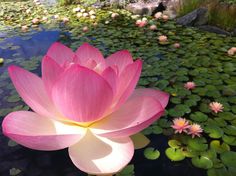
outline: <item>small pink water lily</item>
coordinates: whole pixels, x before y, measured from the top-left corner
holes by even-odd
[[[88,32],[89,28],[86,26],[85,27],[84,26],[82,30],[84,31],[82,32]]]
[[[141,73],[142,63],[140,59],[133,61],[131,54],[125,50],[119,51],[111,55],[106,60],[98,49],[86,43],[79,47],[75,53],[70,49],[59,43],[54,43],[49,49],[42,61],[42,78],[19,67],[15,66],[9,66],[9,74],[16,89],[22,98],[34,112],[28,111],[18,111],[8,114],[4,119],[2,125],[3,133],[10,138],[20,144],[29,148],[48,151],[69,148],[69,155],[73,163],[80,169],[85,172],[96,175],[101,174],[109,174],[118,172],[129,163],[132,158],[134,151],[133,143],[129,136],[133,135],[147,127],[162,115],[169,100],[169,94],[158,90],[139,88],[141,89],[135,89]]]
[[[41,21],[37,18],[34,18],[32,21],[33,24],[37,24]]]
[[[150,28],[150,30],[156,30],[157,28],[157,26],[156,25],[152,25],[148,28]]]
[[[67,17],[65,17],[61,20],[65,23],[69,22],[69,18]]]
[[[180,118],[175,118],[173,121],[173,125],[171,126],[174,130],[175,128],[175,133],[180,133],[184,132],[187,133],[187,131],[190,126],[188,121],[184,118],[178,117]]]
[[[137,20],[136,23],[136,25],[139,27],[143,27],[147,25],[147,19],[145,18],[141,20]]]
[[[180,46],[180,43],[174,43],[173,47],[174,45],[174,48],[180,48],[181,44]]]
[[[21,29],[24,33],[25,32],[28,30],[28,26],[24,25],[21,27]]]
[[[111,16],[111,18],[115,19],[116,18],[120,15],[117,13],[112,13]]]
[[[192,139],[193,138],[196,136],[200,137],[202,132],[203,132],[203,130],[199,124],[193,124],[189,126],[188,130],[188,134],[192,135]]]
[[[165,21],[167,21],[169,18],[169,16],[167,15],[162,15],[162,19]]]
[[[168,40],[167,36],[163,35],[162,35],[158,37],[159,42],[167,42]]]
[[[162,12],[158,12],[153,16],[157,19],[160,19],[162,16]]]
[[[231,47],[233,48],[230,48],[227,52],[229,56],[233,56],[236,52],[236,47]]]
[[[184,87],[189,90],[191,90],[195,88],[196,86],[197,85],[193,82],[188,82],[184,84]]]
[[[211,102],[209,105],[209,107],[212,111],[216,113],[221,112],[222,112],[224,108],[222,104],[217,102]]]

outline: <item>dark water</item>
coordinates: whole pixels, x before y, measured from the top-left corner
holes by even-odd
[[[19,145],[13,147],[9,147],[8,144],[9,139],[3,136],[0,131],[0,176],[8,176],[12,167],[20,170],[19,176],[80,176],[87,175],[76,168],[72,163],[68,155],[67,149],[58,151],[47,152],[37,151],[25,148]],[[187,159],[181,162],[171,162],[165,155],[165,150],[167,146],[168,137],[161,135],[150,135],[151,143],[148,145],[155,148],[161,152],[160,158],[154,161],[144,159],[143,150],[136,150],[135,155],[131,162],[135,167],[135,176],[202,176],[206,175],[205,171],[196,168],[192,166],[190,161]],[[44,55],[51,44],[59,39],[61,34],[60,31],[54,30],[56,31],[43,31],[35,33],[29,36],[14,36],[6,39],[0,42],[0,47],[5,47],[7,43],[11,43],[15,46],[20,46],[16,49],[11,51],[11,47],[7,49],[0,49],[0,57],[13,60],[11,64],[18,61],[15,59],[20,57],[29,60],[35,56],[40,56]],[[0,67],[0,72],[3,73],[9,64],[7,63]],[[0,99],[0,103],[3,103],[4,99]],[[0,83],[5,81],[0,78]],[[18,53],[17,57],[13,56]],[[39,73],[39,69],[35,71]],[[2,120],[1,116],[0,123]]]

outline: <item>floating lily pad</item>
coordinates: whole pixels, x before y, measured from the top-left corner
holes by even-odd
[[[144,150],[144,155],[147,159],[151,160],[155,160],[159,158],[160,154],[161,153],[157,150],[151,147],[149,147]]]
[[[134,165],[130,164],[131,165],[126,166],[122,171],[116,174],[116,176],[134,176]]]
[[[190,138],[187,143],[190,148],[197,151],[204,151],[208,148],[208,144],[205,142],[207,142],[205,138],[201,137],[202,138]]]
[[[212,141],[211,141],[210,145],[211,149],[215,150],[217,153],[222,153],[230,150],[230,146],[228,144],[224,143],[221,144],[219,140],[214,140]]]
[[[227,152],[222,153],[220,156],[221,159],[224,164],[229,167],[236,167],[236,163],[235,160],[236,156],[236,152],[231,151],[227,151]]]
[[[181,142],[180,142],[176,140],[170,140],[169,139],[168,144],[171,148],[173,148],[177,149],[181,147]]]
[[[201,112],[196,112],[192,114],[191,113],[190,118],[196,122],[203,122],[207,120],[208,118],[208,116]]]
[[[209,169],[213,167],[213,162],[208,158],[204,156],[199,156],[201,157],[195,157],[191,159],[193,160],[191,160],[193,165],[196,167],[204,169]]]
[[[167,157],[171,160],[174,161],[180,161],[184,159],[185,159],[185,157],[181,149],[167,148],[165,152]]]
[[[212,138],[216,138],[214,139],[221,138],[222,137],[224,133],[222,129],[219,127],[215,125],[208,125],[204,127],[204,131],[207,133],[209,133],[209,136]]]

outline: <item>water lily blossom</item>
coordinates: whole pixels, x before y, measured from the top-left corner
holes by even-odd
[[[82,32],[86,32],[90,29],[86,26],[84,26],[82,30],[84,31]]]
[[[158,37],[159,42],[167,42],[168,40],[167,36],[163,35],[162,35]]]
[[[180,48],[181,44],[180,46],[180,43],[174,43],[173,47],[174,45],[174,48]]]
[[[215,113],[222,112],[224,108],[222,104],[217,102],[212,102],[209,104],[209,108]]]
[[[167,21],[169,18],[169,16],[167,15],[162,15],[162,19],[165,21]]]
[[[200,137],[202,132],[203,132],[203,130],[199,124],[193,124],[189,126],[188,130],[188,134],[192,135],[192,139],[193,138],[196,136]]]
[[[83,16],[83,13],[80,12],[79,13],[78,12],[76,16],[78,17],[76,18],[79,18]]]
[[[65,23],[69,22],[69,18],[67,17],[65,17],[61,20]]]
[[[140,19],[136,21],[136,25],[139,27],[143,27],[147,25],[147,21],[144,17],[141,21]]]
[[[173,121],[173,125],[171,126],[175,131],[175,133],[180,133],[184,132],[187,133],[187,131],[190,126],[188,121],[184,118],[178,117],[180,118],[175,118]]]
[[[197,85],[193,82],[188,82],[184,84],[184,87],[189,90],[191,90],[195,88],[196,86]]]
[[[153,16],[157,19],[160,19],[162,16],[162,12],[158,12]]]
[[[148,28],[150,28],[150,30],[156,30],[157,28],[157,26],[156,25],[152,25]]]
[[[236,47],[231,47],[233,48],[230,48],[227,52],[229,56],[233,56],[236,52]]]
[[[33,24],[37,24],[41,21],[37,18],[34,18],[32,21]]]
[[[112,13],[111,16],[111,18],[115,19],[116,18],[120,15],[117,13]]]
[[[100,51],[96,48],[86,43],[79,47],[76,52],[59,43],[55,42],[49,49],[42,61],[42,78],[19,67],[15,66],[10,66],[8,70],[11,79],[17,91],[22,98],[33,111],[20,111],[12,112],[5,117],[2,124],[3,133],[11,139],[24,146],[33,149],[49,151],[68,148],[70,157],[75,166],[81,170],[90,174],[97,175],[103,175],[116,173],[126,166],[132,158],[134,153],[134,146],[130,136],[135,134],[147,127],[162,116],[170,96],[166,93],[158,90],[141,88],[136,90],[135,88],[141,74],[142,62],[139,58],[134,62],[131,55],[127,50],[118,51],[105,59]]]
[[[28,26],[24,25],[22,27],[21,25],[21,29],[24,33],[25,32],[28,30]]]

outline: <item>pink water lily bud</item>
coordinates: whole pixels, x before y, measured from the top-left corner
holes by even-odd
[[[24,25],[21,27],[22,32],[23,31],[24,32],[28,30],[28,26]]]
[[[41,21],[37,18],[34,18],[32,21],[33,24],[37,24]]]
[[[188,135],[189,133],[192,137],[193,138],[196,136],[200,137],[202,132],[203,132],[203,130],[199,124],[193,124],[189,126],[188,131]]]
[[[169,18],[169,16],[167,15],[162,15],[162,19],[165,21],[167,21]]]
[[[122,50],[114,53],[105,59],[101,52],[96,48],[87,43],[85,43],[74,52],[63,44],[56,42],[51,46],[42,60],[42,78],[24,69],[13,65],[8,68],[10,77],[18,93],[32,111],[26,111],[22,110],[9,113],[3,120],[2,125],[3,134],[19,144],[32,149],[47,151],[59,150],[68,148],[68,153],[70,158],[76,167],[83,171],[93,175],[111,175],[119,171],[127,165],[132,159],[134,152],[134,145],[131,136],[143,130],[161,117],[164,113],[169,100],[169,95],[159,90],[144,88],[135,89],[141,74],[142,62],[140,59],[133,60],[132,56],[128,50]]]
[[[233,56],[236,52],[236,47],[231,47],[233,48],[230,48],[227,52],[229,56]]]
[[[153,16],[157,19],[160,19],[162,16],[162,12],[158,12]]]
[[[65,17],[61,20],[65,23],[69,22],[69,18],[67,17]]]
[[[168,40],[167,36],[163,35],[162,35],[158,37],[159,42],[167,42]]]
[[[116,18],[120,15],[117,13],[112,13],[111,16],[111,18],[115,19]]]
[[[195,88],[196,86],[197,85],[193,82],[188,82],[184,84],[184,87],[189,90],[191,90]]]
[[[144,19],[140,20],[138,20],[136,21],[136,25],[139,27],[143,27],[147,25],[147,21],[145,17]]]
[[[150,30],[156,30],[157,28],[157,26],[155,25],[151,25],[150,28]]]
[[[223,112],[224,107],[223,106],[221,103],[215,102],[211,102],[209,105],[209,107],[214,113]]]
[[[175,118],[173,121],[173,125],[171,126],[175,131],[175,133],[180,133],[185,132],[185,133],[189,132],[187,130],[190,126],[188,121],[184,118],[178,117],[180,118]]]
[[[85,27],[84,26],[82,30],[84,31],[82,32],[86,32],[90,29],[86,26]]]
[[[181,44],[180,46],[180,43],[174,43],[173,47],[174,45],[174,48],[180,48]]]

